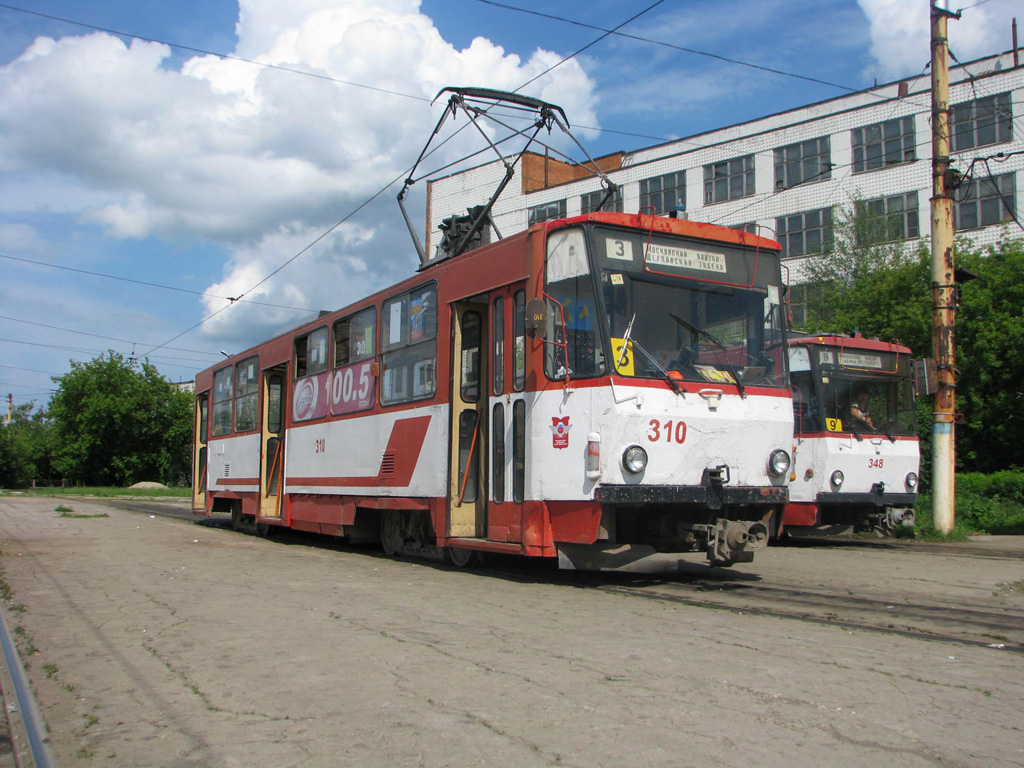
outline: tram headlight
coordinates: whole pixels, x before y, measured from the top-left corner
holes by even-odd
[[[789,469],[791,463],[789,454],[784,450],[780,449],[776,449],[769,455],[768,468],[769,474],[778,477],[784,476]]]
[[[919,482],[919,478],[916,472],[908,472],[905,479],[905,483],[908,489],[912,490],[912,491],[917,489]]]
[[[832,485],[838,490],[842,485],[845,479],[844,473],[840,470],[835,470],[831,475],[830,480]]]
[[[633,474],[638,474],[644,471],[647,465],[648,459],[647,453],[640,445],[634,445],[627,448],[623,453],[622,462],[623,468],[627,471]]]

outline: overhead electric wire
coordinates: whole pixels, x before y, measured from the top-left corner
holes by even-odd
[[[275,308],[309,312],[318,311],[310,308],[297,307],[234,297],[222,296],[210,293],[134,279],[45,262],[2,254],[0,254],[0,258],[40,266],[66,271],[146,286],[181,292],[208,298],[213,298],[232,302],[241,301],[248,303]]]
[[[556,68],[587,50],[611,35],[616,33],[618,30],[662,4],[666,0],[658,0],[646,8],[610,30],[602,30],[604,34],[568,56],[516,88],[514,92],[517,92],[549,73]]]
[[[159,39],[121,31],[10,5],[0,2],[0,8],[31,15],[55,21],[122,37],[160,44],[173,48],[249,64],[265,68],[311,77],[336,83],[429,103],[430,99],[424,97],[337,78],[313,72],[247,59],[236,55],[221,53],[175,43]]]
[[[801,75],[708,52],[629,34],[617,31],[622,25],[611,30],[598,26],[555,15],[532,10],[497,2],[493,0],[476,0],[480,3],[513,11],[540,17],[606,33],[598,41],[612,34],[629,39],[661,46],[684,52],[707,57],[783,76],[795,78],[852,92],[858,92],[863,90],[807,76]],[[642,13],[652,10],[653,6]]]
[[[0,319],[36,326],[67,333],[73,333],[99,339],[135,345],[148,346],[148,343],[144,343],[139,341],[106,336],[94,333],[61,327],[23,319],[0,315]],[[220,353],[207,351],[172,347],[164,347],[170,350],[209,355],[215,357],[220,357]],[[189,358],[163,358],[166,359],[180,359],[184,360]],[[199,360],[194,360],[194,362],[204,362]]]
[[[90,355],[99,355],[116,351],[109,349],[105,350],[75,347],[4,338],[0,338],[0,342],[58,350]],[[153,361],[157,361],[164,366],[184,368],[194,371],[195,365],[184,365],[177,363],[165,362],[169,360],[188,360],[188,358],[183,358],[159,356],[154,358],[145,358]],[[118,353],[131,359],[141,359],[141,355],[126,354]],[[196,362],[206,362],[204,361],[192,361]]]
[[[403,173],[388,183],[335,224],[324,232],[305,247],[248,289],[239,295],[240,299],[263,284],[299,258],[398,182],[407,174]],[[147,355],[169,344],[204,324],[232,304],[229,304],[205,317],[197,323],[180,333],[163,344],[154,347],[142,354]],[[573,54],[563,59],[520,86],[516,90],[520,90],[606,37],[612,32],[609,32]],[[617,30],[656,7],[666,0],[657,0],[653,4],[616,27]]]

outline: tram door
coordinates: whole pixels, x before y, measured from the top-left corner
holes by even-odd
[[[193,463],[193,495],[192,506],[193,510],[202,510],[206,508],[207,465],[208,451],[207,443],[208,437],[209,393],[204,392],[197,397],[195,415],[195,439]]]
[[[453,353],[451,399],[451,443],[449,493],[449,537],[486,538],[487,476],[485,461],[488,445],[486,352],[488,305],[465,302],[453,304],[452,321]]]
[[[282,514],[281,494],[284,474],[284,385],[286,370],[283,365],[263,371],[262,394],[263,408],[261,438],[261,470],[260,485],[261,491],[259,517],[280,519]]]

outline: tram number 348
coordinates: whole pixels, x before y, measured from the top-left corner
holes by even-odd
[[[680,444],[684,443],[686,435],[686,422],[669,420],[662,422],[656,419],[652,419],[649,423],[647,438],[650,442],[659,442],[661,441]]]

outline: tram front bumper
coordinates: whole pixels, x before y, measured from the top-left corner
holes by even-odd
[[[770,506],[788,503],[788,491],[786,487],[767,486],[745,487],[716,486],[709,484],[698,486],[603,485],[595,488],[595,500],[603,503],[627,505],[650,504],[674,504],[704,507],[710,509],[744,505],[763,505]]]

